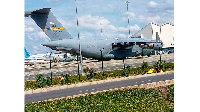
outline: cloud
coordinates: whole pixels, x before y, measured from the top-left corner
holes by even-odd
[[[174,0],[167,0],[165,1],[169,4],[173,4],[174,2]]]
[[[152,22],[156,23],[159,23],[160,19],[161,20],[160,16],[155,16],[151,17],[148,17],[147,19],[148,23]]]
[[[48,38],[48,36],[42,31],[38,31],[40,32],[37,32],[38,37],[43,38]]]
[[[106,18],[98,16],[84,15],[85,16],[81,16],[79,19],[80,27],[82,27],[92,29],[100,29],[102,24],[102,26],[106,26],[110,23]]]
[[[41,45],[32,45],[33,50],[33,54],[35,54],[46,53],[48,50],[49,49]]]
[[[130,26],[130,30],[135,32],[140,30],[141,29],[136,23],[134,26]]]
[[[32,32],[36,30],[32,27],[25,27],[25,31],[28,32]]]
[[[79,26],[80,36],[82,39],[85,38],[102,38],[100,37],[107,38],[120,38],[118,37],[124,38],[128,36],[128,29],[127,27],[123,27],[119,26],[119,27],[112,25],[108,19],[103,17],[98,16],[84,15],[79,18]],[[136,23],[135,25],[131,26],[130,25],[131,33],[132,34],[133,34],[137,31],[141,29]],[[67,23],[64,20],[60,23]],[[102,32],[101,34],[101,30],[102,28]],[[70,24],[69,26],[71,26]],[[76,26],[75,24],[74,26]]]
[[[24,23],[25,30],[24,28],[25,32],[34,32],[36,27],[35,22],[33,20],[29,19],[25,19],[25,25]]]
[[[139,22],[143,22],[143,23],[147,24],[151,22],[161,25],[165,23],[170,23],[174,24],[174,20],[173,17],[172,19],[173,15],[169,17],[169,15],[168,17],[169,13],[164,13],[160,15],[153,15],[155,16],[149,15],[139,15],[137,18],[137,19]]]
[[[155,7],[159,4],[153,1],[151,1],[148,3],[149,7]]]
[[[61,0],[46,0],[49,2],[59,2]]]
[[[130,16],[128,17],[131,18],[135,17],[135,13],[133,12],[126,12],[124,15],[128,16],[126,15]]]
[[[33,38],[29,35],[27,35],[28,39],[33,40]]]
[[[67,23],[64,19],[58,18],[58,20],[62,25],[68,29],[71,28],[76,28],[76,24],[73,23],[77,23],[75,21],[75,19],[71,20],[67,20]]]

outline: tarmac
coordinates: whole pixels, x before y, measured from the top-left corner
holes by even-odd
[[[30,80],[35,80],[35,76],[38,74],[41,74],[45,76],[50,76],[50,64],[48,63],[46,64],[37,64],[30,66],[24,65],[24,71],[25,81]],[[77,74],[77,61],[72,61],[70,62],[64,62],[52,63],[52,67],[51,72],[52,70],[53,77],[59,76],[64,73],[64,74],[69,73],[72,75],[75,74]],[[142,58],[141,56],[137,57],[132,57],[128,58],[125,60],[125,64],[126,66],[128,65],[132,67],[142,66],[141,65],[141,64],[143,61],[148,62],[149,65],[152,65],[160,59],[160,55],[151,55],[151,57],[144,56],[142,60]],[[103,62],[104,66],[104,70],[120,69],[123,68],[123,64],[122,60],[115,60],[111,59],[113,60]],[[102,63],[101,61],[93,60],[83,60],[83,68],[90,67],[88,68],[92,68],[96,71],[101,71]],[[172,54],[162,54],[161,56],[162,60],[164,60],[167,62],[165,63],[174,62],[174,53],[170,53]]]

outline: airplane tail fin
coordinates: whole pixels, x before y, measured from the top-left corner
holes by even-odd
[[[27,51],[25,47],[24,48],[24,54],[25,58],[29,58],[30,56],[30,55]]]
[[[72,37],[62,25],[56,18],[50,10],[52,8],[45,8],[41,9],[31,10],[25,11],[25,15],[23,16],[28,17],[30,16],[36,23],[45,33],[51,40],[52,41],[60,40],[65,39],[71,39]]]

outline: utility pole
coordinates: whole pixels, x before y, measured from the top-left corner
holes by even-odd
[[[127,10],[128,22],[128,30],[129,28],[128,34],[129,32],[128,39],[130,35],[130,31],[129,20],[128,7],[128,3],[131,3],[128,1],[124,2],[127,4]]]

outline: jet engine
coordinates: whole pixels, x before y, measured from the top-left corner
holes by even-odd
[[[152,43],[148,44],[148,46],[150,49],[159,50],[159,48],[162,48],[162,43]]]
[[[152,43],[148,44],[148,47],[151,49],[155,48],[154,47],[154,45],[155,44]]]

